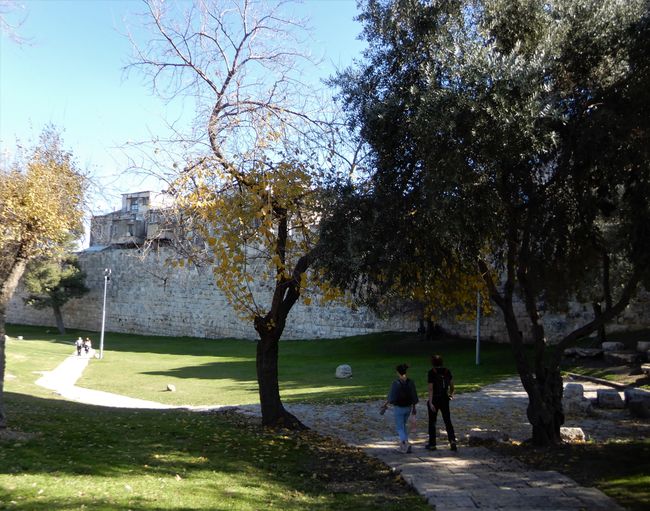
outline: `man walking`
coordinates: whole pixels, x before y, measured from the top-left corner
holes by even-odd
[[[454,389],[453,377],[450,370],[443,366],[443,358],[439,355],[435,355],[431,357],[432,368],[428,373],[428,400],[427,404],[428,416],[428,425],[429,441],[425,448],[431,450],[436,450],[436,423],[438,411],[441,412],[446,429],[447,435],[452,451],[457,451],[457,446],[455,434],[452,422],[451,423],[449,401],[453,399]]]

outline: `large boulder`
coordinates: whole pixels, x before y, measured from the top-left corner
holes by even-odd
[[[341,364],[343,365],[340,365],[336,368],[335,377],[341,379],[350,378],[352,375],[352,371],[351,366],[346,364]]]
[[[570,443],[581,442],[585,442],[586,438],[585,434],[582,428],[576,427],[560,427],[560,434],[562,441]]]
[[[619,342],[604,342],[603,341],[602,346],[603,351],[607,352],[616,351],[620,351],[625,349],[625,345],[623,343]]]

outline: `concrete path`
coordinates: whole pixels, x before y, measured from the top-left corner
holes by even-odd
[[[136,399],[106,392],[82,388],[75,385],[76,381],[81,377],[92,356],[82,355],[71,355],[52,371],[44,373],[42,377],[37,380],[36,384],[45,388],[52,390],[61,396],[69,400],[86,404],[111,407],[128,408],[165,409],[175,407],[155,402]]]
[[[621,507],[597,489],[582,487],[571,479],[557,472],[533,470],[513,459],[501,456],[483,447],[471,447],[461,444],[457,453],[450,451],[444,439],[444,430],[439,431],[438,440],[439,450],[432,452],[425,450],[426,412],[421,402],[417,433],[412,437],[413,451],[410,455],[398,453],[391,410],[382,416],[378,413],[380,401],[337,405],[291,405],[286,407],[311,428],[322,434],[336,437],[380,459],[399,473],[438,511],[494,510],[511,511],[526,509],[532,511],[623,511]],[[461,442],[472,429],[496,429],[507,432],[511,438],[522,440],[530,436],[530,427],[525,418],[527,398],[518,379],[512,378],[486,387],[479,392],[459,395],[452,403],[452,417],[458,437]],[[175,408],[168,405],[77,387],[75,383],[89,362],[88,358],[71,356],[53,371],[45,375],[36,382],[68,399],[88,404],[126,408]],[[590,438],[597,439],[647,436],[650,431],[650,423],[635,421],[618,410],[594,419],[567,420],[567,426],[581,426]],[[240,412],[256,417],[260,416],[259,405],[238,406]],[[596,384],[585,384],[586,396],[595,395]],[[233,407],[181,407],[197,411]]]

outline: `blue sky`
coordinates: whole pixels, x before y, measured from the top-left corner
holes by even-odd
[[[126,141],[147,140],[160,129],[165,113],[165,104],[151,94],[139,75],[133,73],[126,77],[123,70],[131,54],[131,44],[125,36],[127,22],[134,31],[137,20],[132,14],[142,9],[142,2],[129,0],[29,0],[20,2],[25,20],[18,31],[29,42],[19,45],[3,36],[0,41],[0,153],[6,157],[15,151],[16,139],[28,144],[36,138],[45,124],[52,123],[62,130],[66,147],[72,150],[82,168],[90,172],[101,186],[101,193],[93,195],[92,213],[103,213],[119,207],[119,195],[124,192],[155,188],[154,182],[133,180],[122,175],[127,163],[123,147]],[[353,18],[357,13],[356,0],[307,0],[296,7],[298,14],[308,16],[313,30],[313,54],[324,56],[316,78],[329,77],[337,67],[345,67],[361,51],[362,43],[356,39],[361,27]]]

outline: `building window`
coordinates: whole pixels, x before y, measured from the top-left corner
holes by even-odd
[[[137,212],[139,208],[139,206],[137,200],[138,199],[135,199],[131,201],[130,210],[133,212]]]

